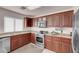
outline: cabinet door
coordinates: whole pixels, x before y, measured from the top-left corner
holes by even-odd
[[[52,41],[49,39],[47,39],[46,42],[46,48],[50,50],[52,50]]]
[[[61,41],[59,37],[53,37],[53,41],[54,47],[53,48],[54,50],[52,51],[59,52],[57,53],[61,52]]]
[[[45,47],[50,50],[57,52],[61,52],[61,45],[60,38],[59,37],[49,36],[45,36]]]
[[[64,19],[63,26],[66,27],[72,27],[72,23],[73,11],[67,11],[69,12],[64,12],[63,15],[64,15]]]
[[[56,50],[55,46],[56,47],[55,41],[56,42],[54,37],[52,35],[51,40],[52,51],[55,51]]]
[[[47,27],[53,27],[53,21],[52,17],[54,16],[50,15],[48,16],[47,17]]]
[[[19,37],[18,40],[19,44],[18,42],[20,48],[21,47],[24,45],[24,39],[23,34],[17,36]]]
[[[25,45],[26,43],[26,34],[23,34],[22,37],[22,44]]]
[[[45,48],[50,49],[48,50],[52,50],[52,39],[51,41],[52,37],[50,36],[45,36]]]
[[[30,33],[26,33],[28,34],[23,34],[23,43],[24,45],[30,43]]]
[[[33,27],[38,27],[38,24],[37,26],[38,22],[38,18],[34,18],[33,21]]]
[[[30,36],[31,42],[35,44],[36,42],[35,38],[36,38],[34,33],[29,33],[32,35]]]
[[[65,53],[72,53],[71,46],[72,45],[62,42],[62,52]]]
[[[12,51],[20,47],[21,47],[26,44],[30,43],[30,37],[29,32],[28,34],[24,34],[13,36],[11,36],[11,40],[9,41],[11,41],[10,45],[11,47],[11,51]]]
[[[71,53],[72,52],[72,48],[71,39],[67,38],[61,38],[62,40],[62,47],[61,51],[64,53]]]
[[[31,18],[26,18],[25,23],[26,21],[26,27],[32,27],[33,25],[33,19]]]
[[[19,47],[19,43],[18,38],[17,36],[12,36],[10,42],[11,40],[10,45],[11,51],[12,51],[18,48]]]
[[[62,53],[69,53],[69,49],[70,47],[68,46],[70,45],[62,42]]]
[[[30,38],[31,40],[30,36],[31,38],[31,34],[29,33],[27,33],[25,39],[26,37],[26,44],[30,43]]]
[[[59,13],[59,27],[63,27],[64,25],[64,17],[63,13]]]
[[[59,14],[54,14],[53,16],[54,22],[53,26],[55,27],[59,27],[60,25],[59,21],[60,23]]]

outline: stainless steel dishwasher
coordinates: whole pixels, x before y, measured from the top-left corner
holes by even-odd
[[[10,52],[10,37],[4,37],[0,38],[0,53],[6,53]]]

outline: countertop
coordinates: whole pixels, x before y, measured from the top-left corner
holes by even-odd
[[[4,33],[0,33],[0,38],[7,37],[15,35],[23,34],[30,33],[37,33],[35,32],[23,31],[21,32],[16,32]],[[72,36],[68,35],[58,35],[54,34],[56,35],[50,34],[44,34],[50,36],[63,37],[72,39]]]
[[[0,38],[7,37],[15,35],[23,34],[27,33],[31,33],[29,32],[23,31],[21,32],[12,32],[4,33],[0,33]]]
[[[65,34],[64,35],[62,34],[56,35],[58,34],[52,35],[54,34],[47,34],[45,35],[51,36],[62,37],[68,38],[72,39],[72,36]]]

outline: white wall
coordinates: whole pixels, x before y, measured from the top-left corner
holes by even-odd
[[[4,32],[4,16],[8,16],[17,18],[22,19],[24,19],[24,15],[16,14],[18,13],[13,12],[0,8],[0,33]]]

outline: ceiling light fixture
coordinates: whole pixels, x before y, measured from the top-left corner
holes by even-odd
[[[32,10],[42,7],[40,6],[28,6],[26,7],[30,10]]]
[[[24,6],[22,6],[21,9],[24,10],[27,8]]]

